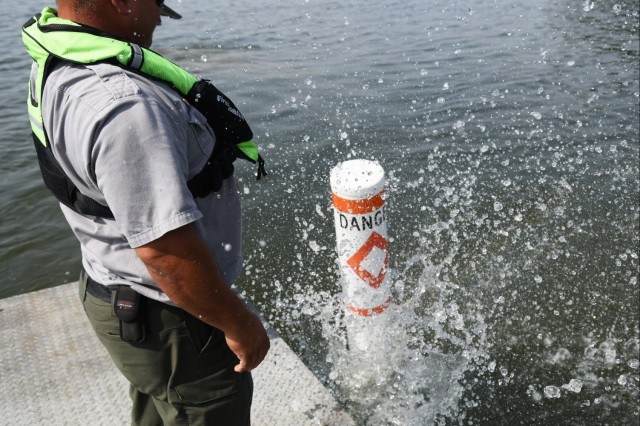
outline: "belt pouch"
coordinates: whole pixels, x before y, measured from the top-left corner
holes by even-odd
[[[120,336],[123,341],[130,343],[139,343],[143,341],[145,337],[144,317],[141,313],[142,298],[140,294],[135,291],[128,286],[123,285],[118,287],[116,291],[115,304],[114,310],[117,318],[120,320]]]

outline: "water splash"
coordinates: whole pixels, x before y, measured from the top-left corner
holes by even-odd
[[[338,294],[319,306],[317,320],[322,324],[322,333],[329,345],[326,360],[331,366],[328,378],[341,399],[363,424],[387,424],[420,425],[432,423],[438,418],[460,416],[460,400],[465,391],[464,378],[473,370],[486,367],[488,356],[486,349],[486,325],[481,313],[471,305],[459,305],[453,296],[454,287],[438,278],[441,268],[427,263],[422,256],[415,256],[406,263],[405,270],[396,277],[395,290],[398,301],[382,315],[372,318],[361,318],[343,314]],[[364,334],[376,336],[384,334],[383,345],[372,345],[364,351],[350,346],[347,330],[353,331],[357,327],[361,327]],[[402,278],[405,272],[416,267],[423,270],[416,283],[405,283]],[[431,311],[434,315],[424,315]]]

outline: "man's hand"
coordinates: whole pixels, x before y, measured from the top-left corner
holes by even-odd
[[[268,352],[270,344],[266,331],[259,318],[247,308],[244,303],[225,281],[206,245],[192,225],[186,225],[164,235],[152,242],[135,249],[141,259],[158,285],[174,303],[197,318],[222,331],[231,350],[238,356],[240,363],[234,367],[237,372],[250,371],[260,364]]]
[[[252,318],[247,323],[244,331],[247,332],[239,336],[232,336],[231,333],[225,333],[226,340],[229,347],[238,356],[240,363],[234,367],[235,372],[251,371],[259,365],[265,357],[270,346],[269,339],[260,319],[255,315],[252,314]]]

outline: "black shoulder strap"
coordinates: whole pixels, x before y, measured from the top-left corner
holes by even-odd
[[[34,143],[43,180],[46,186],[61,203],[74,210],[82,214],[107,218],[112,219],[113,215],[109,208],[82,194],[75,185],[68,177],[53,154],[50,142],[45,132],[46,141],[40,141],[36,135],[32,133]],[[45,75],[51,70],[60,59],[51,56],[45,63]]]
[[[82,194],[67,176],[54,156],[51,149],[44,146],[34,134],[33,139],[37,154],[39,164],[43,179],[47,187],[59,201],[68,207],[82,214],[106,218],[113,219],[113,214],[109,208]]]

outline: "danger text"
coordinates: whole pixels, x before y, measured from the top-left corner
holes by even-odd
[[[339,223],[341,228],[343,229],[359,231],[364,231],[372,229],[381,225],[386,221],[386,213],[384,207],[374,213],[367,215],[346,215],[342,213],[339,213]]]

